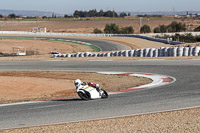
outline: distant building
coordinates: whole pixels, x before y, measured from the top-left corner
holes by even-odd
[[[173,16],[176,18],[194,18],[198,17],[198,14],[188,14],[188,13],[185,15],[177,15]]]
[[[48,32],[47,31],[47,28],[45,27],[41,27],[40,29],[39,27],[39,32],[44,33]]]

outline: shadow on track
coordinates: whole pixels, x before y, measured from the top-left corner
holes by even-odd
[[[50,100],[53,101],[85,101],[79,98],[66,99],[68,98],[64,99],[60,99]]]

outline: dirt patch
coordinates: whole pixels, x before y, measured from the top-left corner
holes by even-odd
[[[86,82],[92,82],[100,84],[100,87],[104,89],[109,92],[122,90],[137,86],[146,84],[152,82],[150,79],[134,77],[125,76],[121,75],[106,75],[94,73],[81,73],[59,72],[0,72],[0,78],[1,82],[0,89],[0,103],[7,103],[23,101],[38,100],[43,100],[55,98],[59,98],[72,97],[77,96],[74,85],[74,80],[78,78]]]
[[[200,132],[200,108],[196,108],[194,109],[189,109],[185,110],[175,111],[160,113],[151,114],[135,116],[119,118],[111,119],[100,120],[81,122],[71,123],[56,125],[47,126],[35,127],[26,128],[22,129],[2,130],[2,133],[18,133],[35,132],[40,133],[47,132],[51,132],[55,133],[60,132],[73,132],[102,133],[102,132],[109,133],[139,133],[162,133],[196,133]]]
[[[198,43],[188,43],[180,45],[175,45],[178,46],[181,47],[179,46],[184,47],[191,47],[200,46],[200,42],[196,42]]]
[[[62,32],[75,33],[92,33],[95,28],[100,28],[98,29],[104,30],[104,28],[106,24],[115,23],[121,27],[129,26],[133,26],[135,33],[139,33],[140,22],[139,18],[137,19],[133,19],[129,18],[131,19],[125,19],[103,20],[105,19],[100,20],[96,20],[84,21],[85,20],[75,21],[71,20],[65,21],[0,21],[0,30],[3,31],[27,31],[31,32],[34,27],[46,27],[48,32],[59,32],[64,33]],[[194,20],[183,21],[180,19],[171,19],[173,18],[165,19],[151,19],[143,18],[143,19],[142,23],[150,26],[152,30],[156,27],[163,24],[166,25],[170,24],[173,21],[182,22],[186,24],[187,25],[191,24],[195,26],[198,25],[199,25],[199,20],[194,21]]]
[[[88,46],[75,44],[74,43],[64,42],[53,41],[43,40],[36,40],[36,46],[37,54],[40,55],[47,55],[51,56],[50,53],[52,51],[57,51],[61,53],[69,53],[84,52],[88,51],[89,52],[93,52],[94,50]],[[12,47],[20,46],[22,47],[26,47],[28,55],[29,54],[34,54],[34,40],[16,39],[1,39],[0,42],[0,53],[11,54],[12,54]]]

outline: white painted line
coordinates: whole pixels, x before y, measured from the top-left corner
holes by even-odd
[[[166,59],[138,59],[140,60],[135,60],[138,61],[162,61]]]
[[[114,60],[88,60],[90,61],[99,62],[103,62],[112,61]]]
[[[45,102],[43,101],[36,101],[32,102],[22,102],[16,103],[4,104],[0,104],[0,107],[9,106],[19,105],[26,104],[38,103]]]

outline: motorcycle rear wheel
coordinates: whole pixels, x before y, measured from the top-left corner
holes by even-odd
[[[80,91],[81,92],[78,92],[79,97],[84,100],[91,100],[91,96],[90,93],[84,90],[83,89],[84,93]]]

